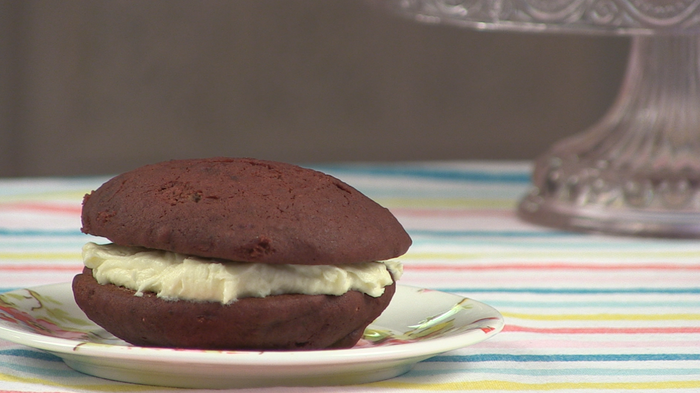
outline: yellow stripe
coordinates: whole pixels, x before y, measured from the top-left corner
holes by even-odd
[[[424,384],[419,383],[399,382],[395,380],[388,380],[361,385],[367,387],[371,387],[395,389],[409,389],[431,391],[476,391],[480,390],[535,391],[548,391],[574,389],[621,390],[634,390],[647,389],[651,390],[668,389],[695,389],[700,388],[700,381],[670,381],[648,382],[577,382],[526,383],[490,380]],[[74,384],[62,383],[40,378],[30,378],[0,374],[0,381],[20,383],[29,383],[38,385],[106,392],[135,392],[153,390],[177,390],[173,388],[128,384],[116,382],[110,384]]]
[[[35,253],[19,252],[0,252],[0,260],[9,260],[13,259],[20,260],[40,260],[59,259],[64,260],[73,259],[82,260],[81,252],[49,253],[41,253],[33,252]]]
[[[423,199],[401,198],[374,198],[379,203],[388,208],[452,208],[475,209],[479,208],[494,209],[514,209],[517,201],[510,199],[471,199],[463,198]]]
[[[547,391],[573,389],[622,390],[631,390],[648,389],[652,390],[667,389],[687,389],[700,388],[700,381],[675,381],[653,382],[584,382],[578,383],[562,382],[540,383],[524,383],[505,381],[486,380],[482,381],[458,382],[426,384],[400,382],[390,380],[362,385],[382,388],[407,389],[434,391],[476,391],[481,390],[488,391],[495,390],[518,391]]]
[[[173,388],[148,386],[115,382],[111,384],[78,384],[62,383],[40,378],[33,378],[16,376],[4,374],[0,374],[0,381],[31,384],[56,387],[72,389],[80,389],[92,391],[109,392],[136,392],[152,390],[176,390]]]
[[[84,190],[76,190],[58,191],[44,192],[25,194],[20,194],[4,195],[0,196],[0,203],[27,202],[31,201],[62,200],[73,200],[82,201],[85,194],[90,192],[89,188]]]
[[[665,321],[672,320],[691,320],[695,321],[700,320],[700,314],[683,313],[669,314],[633,314],[611,313],[589,314],[559,314],[555,315],[549,314],[529,314],[502,312],[503,317],[531,320],[548,321],[562,321],[566,320],[585,321],[611,321],[615,320],[628,321],[648,321],[661,320]]]

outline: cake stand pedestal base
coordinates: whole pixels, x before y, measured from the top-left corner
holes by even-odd
[[[519,203],[518,214],[525,221],[561,229],[625,235],[685,238],[700,238],[700,40],[694,35],[650,35],[634,37],[624,81],[617,99],[607,114],[588,131],[559,142],[535,162],[532,191]]]

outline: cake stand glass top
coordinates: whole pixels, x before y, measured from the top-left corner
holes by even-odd
[[[518,215],[526,221],[556,228],[626,235],[665,237],[700,238],[700,37],[700,0],[385,0],[381,3],[395,12],[422,22],[448,24],[467,28],[539,32],[562,32],[631,35],[632,45],[624,80],[616,100],[603,118],[588,130],[558,142],[535,161],[531,190],[518,207]]]
[[[477,29],[565,32],[647,35],[662,33],[679,34],[691,34],[700,32],[700,1],[696,0],[387,0],[375,0],[394,11],[422,22],[449,24]]]

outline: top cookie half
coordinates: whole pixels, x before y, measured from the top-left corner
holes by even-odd
[[[352,187],[333,177],[320,172],[284,163],[236,158],[211,158],[207,159],[176,160],[145,166],[115,177],[84,197],[82,215],[82,231],[88,234],[105,237],[116,244],[147,247],[203,257],[249,262],[310,265],[355,263],[391,259],[404,254],[412,243],[409,235],[390,212]]]

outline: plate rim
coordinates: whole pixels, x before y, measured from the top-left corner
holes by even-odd
[[[324,365],[332,362],[336,364],[373,363],[411,359],[419,361],[438,354],[472,345],[488,339],[502,330],[505,324],[503,316],[492,306],[461,295],[416,286],[397,284],[397,289],[418,291],[426,290],[461,299],[467,299],[493,314],[488,317],[493,318],[491,325],[494,329],[488,332],[472,330],[445,337],[432,338],[427,340],[383,346],[327,350],[293,351],[206,350],[146,347],[105,344],[74,340],[13,329],[0,320],[0,338],[12,342],[49,352],[59,357],[82,357],[172,363],[177,362],[233,366],[240,365],[250,366],[263,365],[270,367],[283,367],[292,365]],[[25,290],[37,291],[46,288],[59,289],[70,288],[70,282],[63,282],[16,289],[2,294]]]

